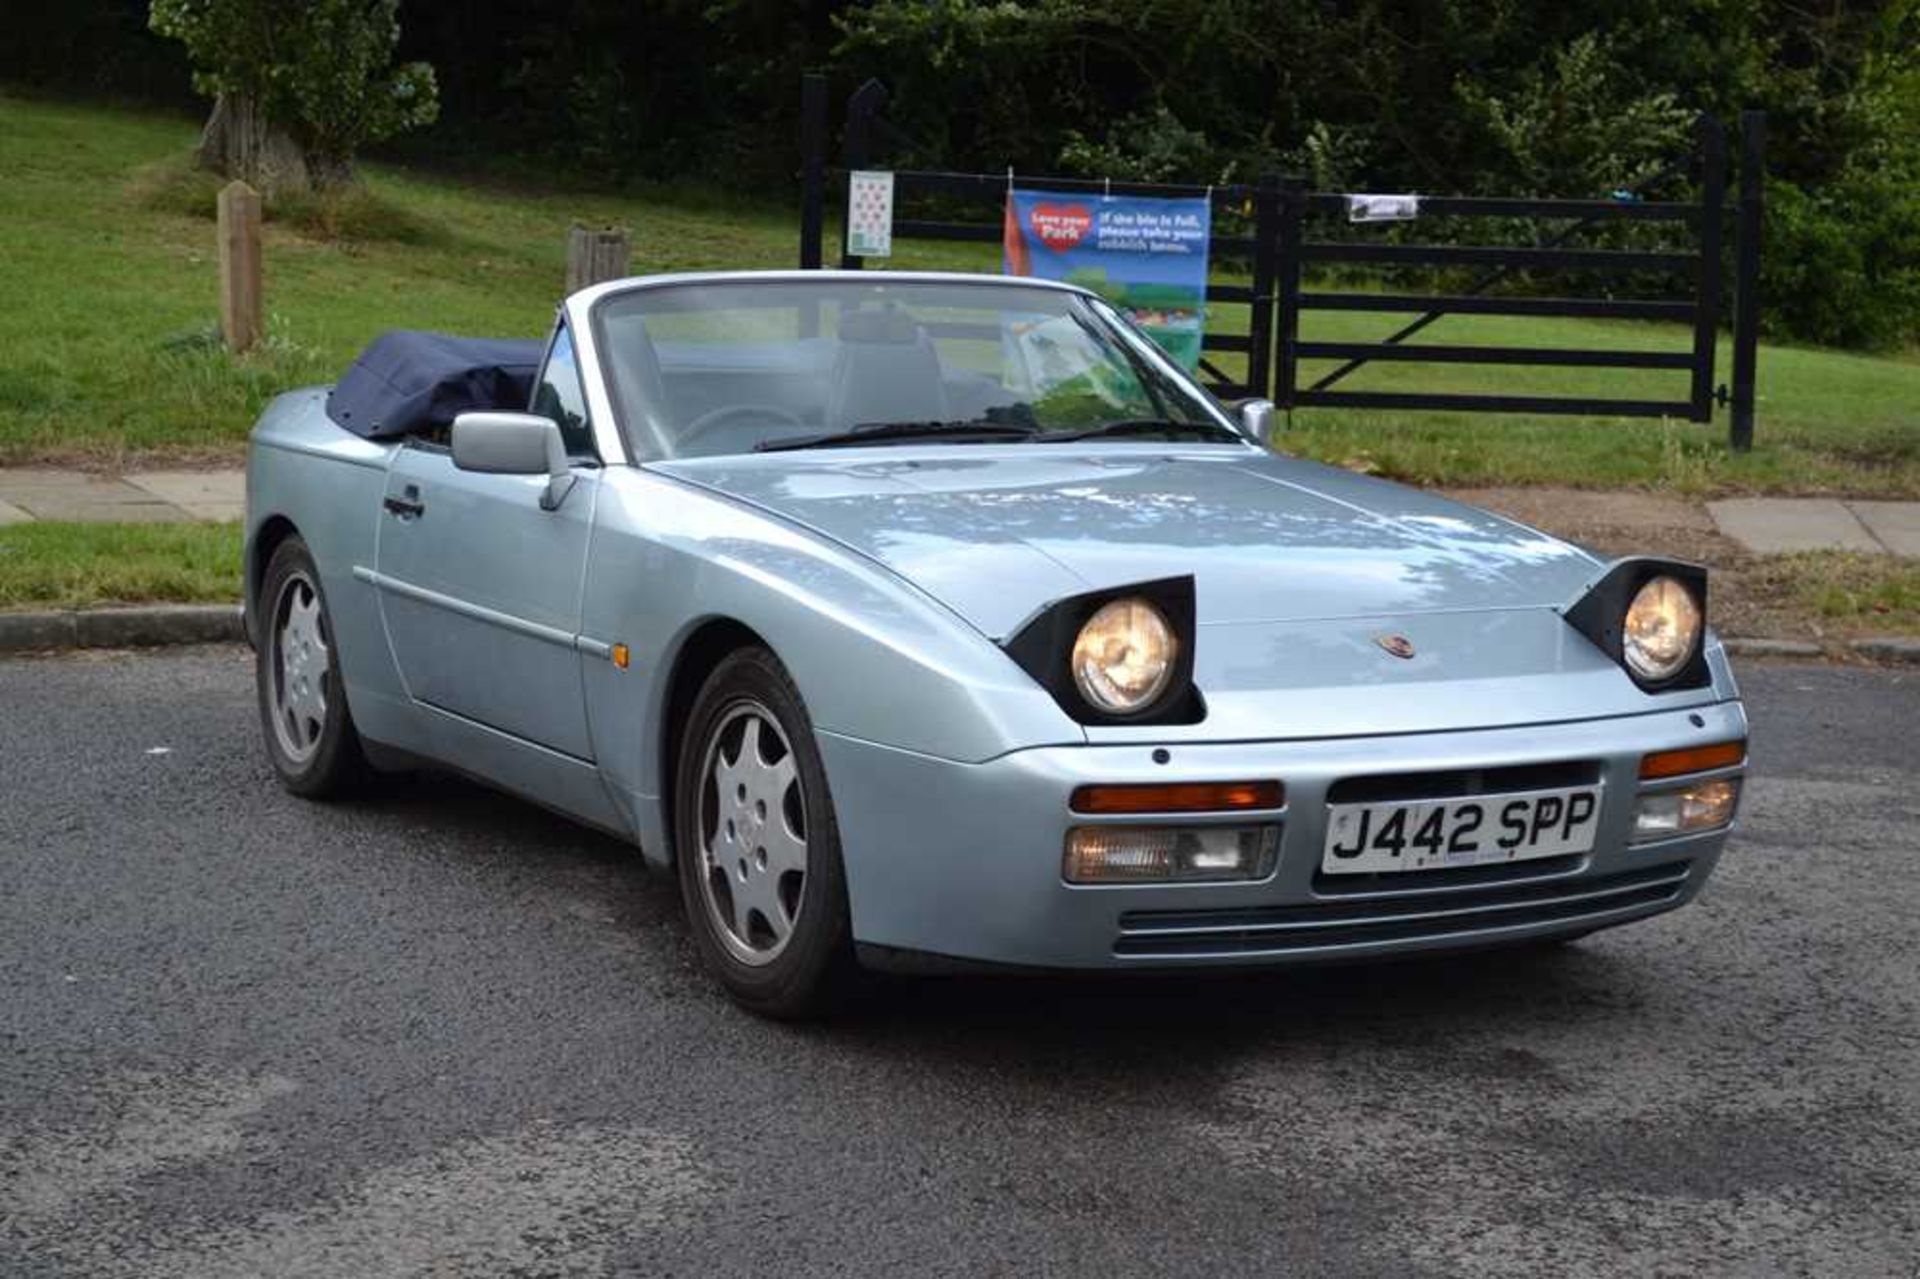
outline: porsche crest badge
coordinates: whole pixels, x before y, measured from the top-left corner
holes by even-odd
[[[1407,637],[1397,634],[1386,634],[1375,637],[1374,642],[1387,653],[1397,658],[1410,659],[1415,655],[1415,647]]]

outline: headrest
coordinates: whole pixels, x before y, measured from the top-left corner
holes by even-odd
[[[843,314],[839,320],[838,333],[841,342],[876,344],[912,344],[920,338],[923,330],[910,314],[892,307],[879,310],[859,310]]]

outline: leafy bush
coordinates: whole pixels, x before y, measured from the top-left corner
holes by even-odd
[[[1207,173],[1212,156],[1206,136],[1184,125],[1170,109],[1162,105],[1124,118],[1105,132],[1104,139],[1096,142],[1075,129],[1067,129],[1059,153],[1060,167],[1068,174],[1147,182],[1189,181],[1196,173]]]
[[[1676,93],[1640,82],[1621,58],[1614,41],[1588,31],[1521,73],[1514,91],[1502,96],[1478,80],[1462,78],[1454,86],[1468,127],[1483,132],[1488,142],[1481,184],[1518,194],[1588,198],[1618,189],[1638,191],[1670,169],[1690,148],[1697,111],[1681,104]]]
[[[1920,133],[1920,113],[1904,109],[1889,96],[1887,126],[1857,152],[1833,180],[1807,188],[1780,179],[1768,183],[1766,227],[1761,258],[1767,328],[1778,335],[1850,347],[1892,349],[1913,343],[1920,334]]]
[[[398,0],[309,0],[298,7],[305,20],[290,24],[283,36],[282,60],[273,79],[275,94],[284,100],[294,132],[304,148],[310,168],[320,175],[346,175],[357,150],[365,144],[432,123],[438,112],[437,85],[432,66],[422,61],[390,66],[399,35]],[[183,0],[155,0],[157,5]]]
[[[295,5],[276,0],[151,0],[151,30],[184,43],[194,66],[195,91],[219,101],[209,132],[222,127],[241,131],[228,153],[251,164],[263,139],[252,136],[270,129],[288,131],[300,148],[307,175],[316,186],[336,185],[349,176],[352,157],[361,146],[434,121],[438,111],[437,86],[431,66],[419,61],[396,67],[389,65],[399,36],[398,0],[309,0]],[[232,176],[255,177],[221,164]]]

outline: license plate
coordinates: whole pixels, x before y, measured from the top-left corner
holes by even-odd
[[[1331,805],[1322,861],[1322,873],[1337,874],[1420,871],[1561,856],[1590,851],[1597,833],[1601,787],[1592,786],[1456,799]]]

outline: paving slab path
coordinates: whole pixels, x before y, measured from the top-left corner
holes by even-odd
[[[106,476],[78,471],[42,468],[0,469],[0,525],[34,520],[100,523],[207,522],[237,521],[244,517],[245,475],[243,470],[136,472],[121,476]]]
[[[1502,496],[1529,495],[1529,501],[1489,502],[1526,519],[1532,498],[1562,515],[1578,511],[1587,522],[1629,526],[1685,527],[1716,531],[1757,554],[1836,549],[1920,558],[1920,501],[1876,501],[1821,498],[1745,498],[1700,502],[1648,492],[1558,489],[1502,490]],[[150,471],[113,476],[46,468],[0,469],[0,525],[32,521],[131,522],[237,521],[244,517],[245,475],[243,469]],[[1493,490],[1462,489],[1452,495],[1470,502],[1482,502]]]
[[[1708,510],[1721,532],[1754,552],[1771,553],[1833,549],[1920,555],[1920,503],[1882,502],[1849,502],[1833,499],[1747,498],[1708,502]]]

